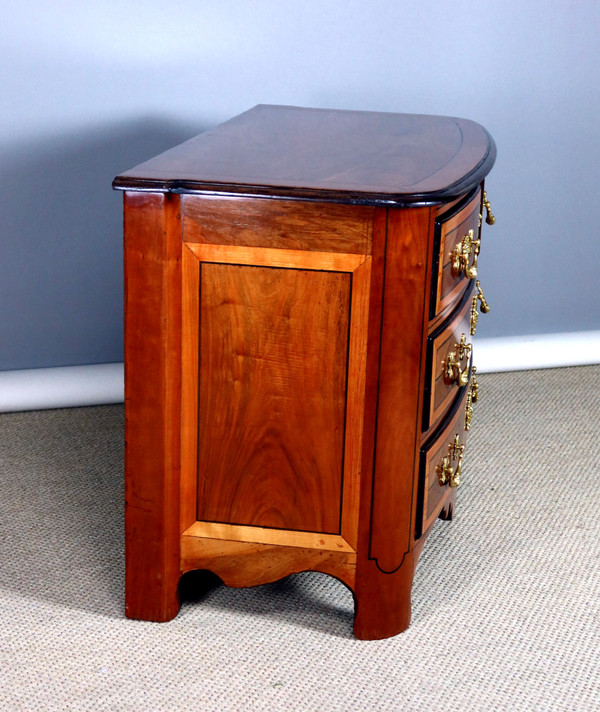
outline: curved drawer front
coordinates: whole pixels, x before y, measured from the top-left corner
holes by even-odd
[[[418,537],[430,527],[443,510],[451,507],[454,501],[454,494],[462,473],[462,456],[464,452],[466,433],[464,428],[467,393],[466,388],[462,397],[453,410],[447,424],[443,425],[420,450],[420,488],[419,505],[416,526],[416,536]]]
[[[451,319],[443,324],[429,336],[427,348],[427,374],[423,415],[423,431],[425,431],[442,418],[462,388],[466,385],[471,354],[470,333],[471,291],[469,288],[463,301]]]
[[[436,219],[435,232],[435,261],[433,271],[432,296],[430,310],[430,320],[453,306],[462,296],[464,292],[475,280],[466,275],[464,267],[459,268],[454,264],[456,252],[467,238],[466,249],[463,259],[468,271],[472,270],[475,248],[468,248],[468,239],[478,240],[480,235],[481,189],[477,191],[466,204],[462,201],[447,212]]]

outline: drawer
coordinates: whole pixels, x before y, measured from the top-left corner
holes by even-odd
[[[451,510],[454,503],[456,487],[460,484],[460,480],[466,435],[465,423],[468,389],[464,389],[462,396],[457,402],[449,417],[424,445],[420,452],[419,502],[417,510],[416,535],[418,537],[428,530],[443,510]]]
[[[430,302],[430,320],[434,318],[454,305],[474,281],[473,267],[477,259],[475,253],[479,248],[471,242],[479,239],[480,231],[481,189],[456,204],[448,211],[437,218],[435,224],[434,260],[432,272],[432,294]],[[457,249],[461,256],[459,260],[460,264],[456,263]]]
[[[426,375],[423,414],[423,432],[428,429],[442,418],[466,384],[471,358],[470,329],[472,298],[472,289],[469,288],[459,306],[450,319],[446,321],[427,338]]]

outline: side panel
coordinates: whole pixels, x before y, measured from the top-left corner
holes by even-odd
[[[310,204],[293,205],[288,225],[280,201],[254,201],[249,220],[258,237],[254,244],[235,244],[235,236],[223,221],[239,202],[228,198],[205,201],[196,199],[184,208],[184,221],[193,206],[194,230],[189,221],[183,232],[183,302],[181,531],[202,537],[207,525],[226,524],[238,531],[254,526],[262,539],[280,545],[310,531],[338,537],[343,550],[356,551],[358,544],[358,514],[363,441],[367,335],[371,281],[370,243],[373,226],[367,219],[373,210],[354,209],[348,214]],[[241,243],[251,242],[240,222]]]
[[[198,520],[339,534],[340,526],[351,287],[351,274],[231,264],[202,263],[200,269],[199,430],[198,455]]]

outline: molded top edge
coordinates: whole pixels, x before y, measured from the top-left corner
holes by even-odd
[[[497,153],[494,141],[485,129],[473,121],[451,117],[258,105],[252,109],[118,176],[112,186],[119,190],[234,195],[375,205],[398,205],[435,204],[460,195],[482,181],[492,168]]]

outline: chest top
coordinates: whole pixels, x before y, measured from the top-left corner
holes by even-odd
[[[496,154],[494,141],[484,128],[473,121],[447,117],[373,112],[314,109],[283,106],[260,105],[118,176],[112,185],[120,190],[258,196],[388,206],[435,204],[463,194],[482,180],[492,168]]]

